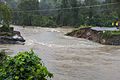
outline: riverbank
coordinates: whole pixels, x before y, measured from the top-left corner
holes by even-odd
[[[6,25],[1,26],[0,24],[0,44],[24,44],[25,40],[21,35],[22,34],[18,31],[16,31],[15,32],[14,27],[6,27]]]
[[[66,34],[68,36],[77,37],[78,38],[82,38],[96,42],[107,45],[120,45],[120,33],[118,29],[115,28],[105,27],[100,28],[102,27],[88,27],[86,28],[81,28],[74,30],[73,31]]]

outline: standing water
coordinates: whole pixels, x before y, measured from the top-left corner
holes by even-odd
[[[89,41],[84,39],[69,37],[65,36],[64,34],[71,31],[73,29],[54,28],[42,28],[30,27],[24,28],[16,26],[14,26],[16,30],[20,31],[22,35],[25,39],[26,41],[25,45],[0,45],[1,49],[4,49],[12,53],[10,56],[14,56],[17,52],[26,51],[30,51],[28,50],[33,49],[38,56],[43,59],[44,64],[48,69],[48,70],[54,74],[54,76],[53,80],[120,80],[120,46],[111,46],[103,45]]]

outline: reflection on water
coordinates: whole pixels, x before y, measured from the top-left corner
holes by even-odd
[[[120,75],[120,46],[111,46],[103,45],[89,41],[84,39],[80,39],[71,37],[64,36],[64,34],[72,30],[73,29],[53,28],[25,28],[14,26],[16,30],[17,30],[21,31],[22,35],[26,40],[26,41],[25,45],[0,45],[0,48],[3,49],[8,49],[6,50],[14,53],[10,56],[14,56],[17,52],[24,51],[28,51],[31,49],[33,49],[37,54],[39,56],[43,59],[43,61],[50,71],[54,73],[54,77],[55,76],[53,80],[119,80],[120,78],[119,73]]]

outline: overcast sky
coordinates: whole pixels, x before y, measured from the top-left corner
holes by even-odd
[[[40,2],[42,0],[37,0]]]

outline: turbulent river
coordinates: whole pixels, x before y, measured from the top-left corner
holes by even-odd
[[[31,27],[27,28],[17,27],[19,26],[14,26],[16,31],[17,30],[20,31],[22,35],[26,40],[26,41],[25,45],[0,45],[0,49],[4,49],[9,52],[11,52],[10,56],[14,56],[17,52],[24,51],[28,51],[31,49],[33,49],[36,54],[43,60],[44,64],[48,69],[50,72],[54,73],[54,77],[53,80],[120,80],[120,46],[113,46],[103,45],[90,41],[83,39],[64,36],[64,34],[72,30],[73,29],[57,28],[35,28]]]

